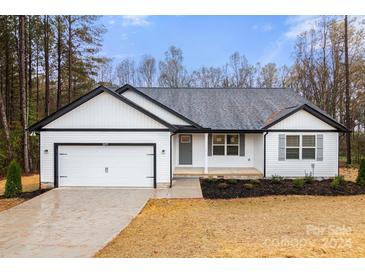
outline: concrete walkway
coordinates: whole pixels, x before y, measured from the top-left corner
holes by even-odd
[[[172,188],[160,189],[95,188],[58,188],[49,191],[28,201],[0,213],[0,257],[91,257],[117,235],[120,231],[126,227],[135,216],[139,213],[150,198],[201,198],[202,196],[199,179],[184,179],[175,180]]]
[[[90,257],[118,234],[124,228],[128,225],[134,216],[138,214],[148,200],[154,193],[154,189],[121,189],[105,188],[101,189],[93,188],[61,188],[52,190],[10,209],[0,212],[0,257]]]

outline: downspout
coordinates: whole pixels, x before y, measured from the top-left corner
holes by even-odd
[[[266,178],[266,136],[268,133],[268,132],[267,130],[264,134],[264,178]]]
[[[172,172],[172,137],[177,134],[177,132],[173,132],[170,136],[170,189],[172,186],[172,181],[173,177]]]

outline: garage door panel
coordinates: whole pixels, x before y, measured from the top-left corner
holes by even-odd
[[[58,173],[59,186],[100,186],[123,187],[153,187],[154,184],[153,171],[154,173],[153,164],[154,159],[152,146],[89,146],[59,146],[58,153],[59,172]]]

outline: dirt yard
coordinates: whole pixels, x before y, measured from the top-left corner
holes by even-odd
[[[340,170],[340,175],[343,175],[346,181],[351,181],[355,182],[358,175],[358,169],[356,168],[349,168],[341,167]]]
[[[30,176],[22,176],[22,182],[23,192],[31,192],[39,189],[39,175],[32,175]],[[6,179],[2,179],[4,180],[0,180],[0,196],[4,194],[5,186]]]
[[[294,196],[278,196],[224,200],[184,199],[172,199],[150,200],[142,212],[133,220],[131,224],[103,249],[97,253],[95,257],[365,257],[365,195],[358,196],[334,197]]]
[[[23,192],[33,192],[39,189],[39,175],[32,175],[30,176],[22,176],[22,180]],[[25,195],[25,197],[19,198],[6,199],[2,197],[1,196],[0,199],[0,212],[15,206],[29,199],[36,195]],[[0,180],[0,196],[4,195],[5,185],[5,181],[7,180],[3,179],[5,180]]]

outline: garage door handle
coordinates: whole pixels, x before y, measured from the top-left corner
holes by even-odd
[[[146,176],[146,178],[154,178],[154,176]]]
[[[151,153],[153,154],[147,154],[145,155],[149,155],[153,156],[155,154]]]
[[[60,176],[60,178],[67,178],[67,176]]]
[[[60,153],[60,155],[69,155],[66,153]]]

